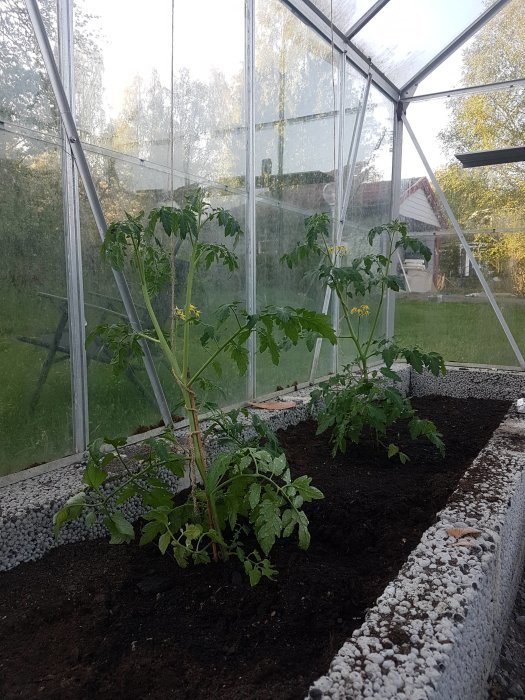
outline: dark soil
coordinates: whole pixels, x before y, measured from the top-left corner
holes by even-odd
[[[366,611],[397,572],[447,499],[471,460],[485,444],[508,408],[508,403],[431,397],[414,401],[421,415],[434,420],[443,434],[448,453],[444,461],[426,442],[413,443],[402,434],[401,447],[412,456],[406,466],[389,460],[371,445],[364,445],[332,460],[325,435],[316,437],[314,423],[303,424],[280,435],[296,474],[308,473],[327,498],[307,505],[313,543],[307,553],[298,550],[294,541],[286,540],[274,548],[271,558],[280,571],[278,579],[250,589],[236,562],[180,570],[169,558],[160,556],[155,548],[117,547],[98,541],[60,547],[38,562],[25,564],[0,576],[0,698],[22,698],[134,700],[148,698],[266,700],[303,698],[311,682],[326,671],[335,652],[362,622]]]

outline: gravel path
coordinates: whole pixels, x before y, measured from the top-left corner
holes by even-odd
[[[492,680],[489,684],[488,695],[489,700],[507,700],[525,698],[525,571],[519,587],[516,600],[505,639],[503,643],[499,660]]]

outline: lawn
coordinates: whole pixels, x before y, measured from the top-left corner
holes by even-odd
[[[480,364],[517,366],[517,360],[491,307],[486,299],[476,298],[465,298],[461,300],[443,301],[409,298],[405,297],[396,299],[395,333],[398,339],[407,344],[416,344],[427,350],[434,350],[441,353],[447,361]],[[520,349],[525,353],[525,301],[517,298],[505,297],[504,301],[497,301]]]
[[[0,326],[5,332],[0,338],[0,375],[3,379],[0,389],[0,475],[17,471],[32,464],[57,458],[72,452],[71,399],[69,359],[65,357],[52,366],[37,402],[32,401],[47,350],[20,341],[18,336],[48,332],[57,326],[58,311],[46,302],[35,303],[21,293],[14,295],[5,294]],[[407,344],[416,344],[425,349],[438,351],[449,361],[495,365],[518,365],[492,310],[485,300],[467,299],[440,302],[406,297],[396,300],[396,338]],[[107,364],[91,360],[88,370],[90,437],[133,434],[138,429],[156,424],[160,418],[149,389],[145,371],[139,365],[135,370],[136,383],[125,376],[116,376]],[[283,353],[280,367],[274,367],[266,355],[257,359],[257,379],[260,393],[266,393],[309,379],[312,354],[303,346]],[[212,390],[208,400],[230,403],[245,397],[245,381],[231,364],[225,363],[223,378],[209,377],[225,387],[224,397]],[[525,303],[518,299],[506,299],[500,306],[519,345],[525,350]],[[165,364],[157,356],[156,363],[170,406],[176,405],[178,395]],[[324,342],[318,373],[326,373],[329,369],[330,348]],[[194,350],[196,363],[204,351],[197,343]],[[146,387],[145,394],[140,391],[138,383]]]

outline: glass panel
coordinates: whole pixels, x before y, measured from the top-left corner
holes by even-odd
[[[39,50],[25,5],[22,0],[0,0],[0,120],[18,124],[50,134],[55,135],[59,124],[59,115],[55,105],[51,88],[40,50]],[[50,0],[40,3],[40,8],[48,35],[53,46],[56,44],[56,3]]]
[[[445,215],[425,175],[425,171],[407,137],[403,146],[406,154],[405,171],[415,174],[410,178],[405,178],[401,210],[409,224],[409,229],[425,240],[434,253],[430,264],[408,258],[398,267],[406,282],[406,291],[396,301],[395,333],[402,341],[440,352],[448,361],[515,366],[517,361],[492,308],[449,220]],[[521,280],[525,257],[525,219],[521,203],[520,180],[523,176],[522,164],[463,170],[458,163],[450,163],[435,172],[440,184],[509,326],[521,348],[525,347],[523,297],[525,290]],[[419,105],[413,105],[413,122],[422,120],[416,116]]]
[[[335,27],[346,34],[354,23],[359,19],[375,4],[375,0],[336,0],[332,2],[329,0],[312,0],[312,4],[316,6],[325,16],[329,21],[331,17],[331,12],[333,12],[332,20]]]
[[[112,436],[132,434],[145,427],[151,427],[159,422],[160,416],[145,370],[141,362],[137,362],[123,375],[115,375],[109,363],[110,358],[96,340],[88,349],[88,380],[90,440],[106,435]],[[88,153],[88,161],[106,219],[108,223],[124,217],[126,211],[135,215],[141,210],[147,211],[161,202],[159,192],[164,193],[168,187],[168,175],[122,161],[117,153],[113,158]],[[102,261],[100,254],[101,241],[83,190],[81,188],[81,223],[85,310],[87,324],[86,335],[101,323],[114,323],[127,317],[110,267]],[[136,304],[139,316],[143,322],[147,320],[147,315],[134,274],[128,274],[127,279]]]
[[[77,123],[82,140],[166,164],[169,159],[169,125],[172,36],[171,3],[160,3],[154,12],[144,12],[144,5],[134,0],[126,3],[126,12],[119,3],[107,3],[102,0],[76,0],[74,17],[75,25],[75,61]]]
[[[0,233],[3,261],[0,271],[0,354],[0,436],[0,474],[16,471],[34,464],[60,457],[72,451],[72,432],[69,352],[61,179],[60,166],[60,149],[0,131],[0,162],[1,202]]]
[[[127,2],[124,14],[120,5],[102,0],[76,0],[75,51],[78,120],[81,137],[89,143],[107,147],[157,163],[171,166],[171,139],[175,170],[217,180],[227,180],[244,185],[245,139],[243,98],[244,30],[244,3],[240,0],[232,0],[225,5],[209,0],[200,0],[197,12],[207,20],[198,24],[198,41],[195,32],[196,6],[175,3],[175,35],[172,42],[171,2],[159,3],[154,12],[145,12],[143,3],[136,0]],[[173,92],[171,87],[173,54]]]
[[[479,31],[465,44],[445,61],[417,87],[416,94],[426,94],[456,88],[466,87],[525,78],[525,56],[523,50],[525,39],[525,6],[521,0],[511,0]]]
[[[372,251],[367,239],[367,233],[372,227],[390,221],[391,200],[392,142],[393,106],[391,102],[375,89],[371,88],[359,146],[351,193],[343,230],[343,243],[348,251],[342,263],[347,264],[355,257],[367,254]],[[342,340],[339,346],[339,362],[344,365],[355,358],[355,347],[351,341]],[[377,299],[372,298],[365,301],[370,307],[370,315],[361,319],[360,323],[361,337],[365,337],[377,309]],[[384,334],[384,326],[381,321],[377,328],[377,335]],[[358,306],[362,300],[352,299],[350,304]],[[345,336],[346,330],[342,323],[340,332]],[[350,85],[350,91],[354,93],[354,88]]]
[[[352,40],[364,54],[371,57],[374,64],[378,66],[392,82],[400,87],[406,82],[482,14],[488,4],[483,0],[464,0],[460,3],[455,0],[420,0],[416,3],[408,3],[404,0],[391,0]]]
[[[245,242],[242,237],[235,249],[230,240],[226,238],[215,220],[204,230],[203,241],[224,244],[237,255],[238,269],[230,273],[226,267],[214,263],[208,270],[200,267],[194,285],[194,303],[201,312],[201,318],[205,323],[214,324],[218,307],[237,301],[244,309],[246,302],[246,283]],[[197,392],[201,402],[210,402],[226,406],[246,400],[246,376],[240,376],[237,366],[225,356],[218,356],[218,362],[221,368],[218,374],[211,366],[203,376],[215,385],[206,390],[198,387]],[[239,222],[244,232],[246,224],[246,195],[223,192],[217,189],[206,188],[207,199],[213,207],[222,207],[230,211]],[[215,348],[212,343],[208,349],[204,349],[198,339],[197,332],[191,352],[191,370],[195,371],[204,363]],[[221,331],[221,336],[224,340],[237,329],[236,321],[232,318]],[[183,261],[186,254],[183,245],[179,256]]]
[[[244,187],[246,139],[244,99],[244,59],[245,53],[244,0],[230,0],[226,3],[215,0],[199,0],[198,4],[175,3],[176,27],[174,42],[174,144],[175,168],[208,179]],[[195,23],[197,13],[206,20]],[[187,27],[188,31],[181,31],[179,27]]]
[[[261,175],[257,177],[257,308],[272,304],[308,307],[321,310],[325,291],[309,272],[308,265],[291,271],[279,264],[279,258],[305,236],[304,218],[315,211],[331,211],[329,190],[333,190],[336,150],[334,127],[334,108],[337,92],[337,75],[331,64],[332,58],[329,45],[303,24],[279,2],[257,2],[256,47],[256,164]],[[274,367],[266,354],[258,358],[257,367],[258,394],[263,394],[309,379],[312,356],[302,345],[283,354],[280,367]]]
[[[91,438],[106,434],[130,434],[159,424],[160,416],[142,362],[135,363],[125,375],[115,376],[109,364],[109,357],[94,345],[90,352],[88,375]],[[183,206],[185,197],[193,187],[180,178],[175,179],[173,195],[169,195],[169,174],[126,162],[118,153],[112,158],[89,153],[90,168],[108,221],[123,218],[125,210],[133,214],[166,204]],[[100,240],[87,205],[83,201],[82,217],[83,255],[86,313],[89,333],[97,324],[117,322],[125,313],[111,270],[99,257]],[[233,275],[223,268],[214,265],[207,271],[201,270],[195,279],[193,301],[205,323],[211,323],[213,313],[218,306],[235,300],[245,303],[244,282],[244,245],[242,240],[236,251],[239,258],[239,268]],[[183,307],[188,263],[188,246],[184,243],[175,255],[175,287],[168,286],[153,302],[158,319],[167,332],[171,332],[172,304]],[[229,404],[245,399],[245,383],[231,363],[224,360],[222,381],[212,370],[205,376],[226,388],[224,395],[212,387],[202,398],[207,401]],[[170,407],[175,412],[180,397],[166,361],[157,346],[150,349]],[[244,227],[246,197],[209,190],[207,194],[211,205],[228,208]],[[126,276],[140,318],[145,329],[151,326],[135,273],[128,269]],[[196,370],[205,360],[207,355],[196,337],[191,354]],[[207,229],[204,240],[220,242],[220,234],[214,221]]]

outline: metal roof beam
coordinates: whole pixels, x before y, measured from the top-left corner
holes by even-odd
[[[486,10],[458,36],[451,42],[430,61],[413,76],[400,90],[403,101],[406,97],[412,97],[420,82],[430,74],[465,42],[479,30],[507,4],[510,0],[498,0]]]
[[[372,7],[355,22],[346,33],[346,39],[349,40],[359,32],[390,0],[377,0]]]
[[[461,88],[409,97],[402,100],[406,103],[411,103],[421,101],[426,101],[434,99],[440,99],[472,94],[499,91],[512,88],[525,87],[525,78],[515,80],[503,81]]]
[[[346,54],[347,58],[359,72],[366,76],[371,72],[372,78],[372,84],[390,99],[395,102],[399,102],[400,96],[398,88],[368,59],[351,44],[347,40],[344,34],[335,26],[331,23],[329,18],[322,13],[308,0],[281,0],[299,19],[322,35],[329,43],[334,42],[334,47],[339,51]]]

